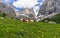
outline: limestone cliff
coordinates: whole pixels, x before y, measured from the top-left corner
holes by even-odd
[[[35,16],[34,13],[32,9],[25,9],[22,11],[18,13],[17,12],[16,13],[14,9],[10,8],[11,7],[0,3],[0,10],[3,10],[1,8],[5,8],[3,9],[7,15],[8,14],[9,16],[13,16],[17,18],[21,19],[21,18],[25,18],[26,17],[34,20],[42,19],[40,17],[42,17],[42,18],[44,17],[47,16],[48,19],[48,15],[50,15],[50,14],[53,15],[52,13],[58,13],[60,11],[60,0],[45,0],[42,6],[40,7],[39,13],[38,13],[38,16]],[[26,14],[24,15],[24,14]],[[42,16],[42,15],[44,15]],[[5,6],[6,6],[6,7]],[[14,12],[15,12],[15,13]],[[10,15],[9,14],[10,14]],[[54,14],[55,15],[55,14]]]

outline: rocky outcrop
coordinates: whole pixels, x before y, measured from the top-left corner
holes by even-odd
[[[46,0],[43,4],[40,10],[40,13],[45,13],[50,12],[51,13],[60,11],[60,0]]]
[[[42,20],[46,18],[48,18],[54,16],[60,12],[60,0],[46,0],[43,4],[41,8],[40,7],[39,15],[38,13],[38,18]],[[40,16],[39,18],[40,15],[45,15],[41,18]]]
[[[11,6],[7,6],[1,3],[0,4],[0,10],[4,10],[5,14],[9,15],[7,16],[11,16],[21,19],[22,18],[26,18],[36,20],[40,20],[42,17],[44,19],[50,17],[48,16],[53,16],[53,12],[55,16],[56,14],[54,13],[58,13],[59,10],[60,12],[60,0],[45,0],[43,4],[40,8],[40,10],[37,17],[36,15],[35,17],[35,15],[32,9],[25,9],[19,12],[16,12],[13,7],[13,9],[11,8],[9,7]]]
[[[14,10],[10,7],[2,3],[0,3],[0,10],[3,14],[4,13],[9,17],[15,17],[16,15]]]

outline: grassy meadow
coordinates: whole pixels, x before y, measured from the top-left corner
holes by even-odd
[[[31,23],[33,22],[28,23],[22,22],[18,20],[9,18],[6,18],[0,17],[0,38],[60,38],[60,24],[52,24],[41,22],[35,22]]]

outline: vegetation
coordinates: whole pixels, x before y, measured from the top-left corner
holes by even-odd
[[[47,18],[46,19],[42,20],[42,22],[45,22],[45,21],[47,22],[52,21],[52,22],[60,23],[60,13],[54,16],[53,17]],[[46,20],[47,20],[47,21]]]
[[[7,16],[5,13],[0,12],[0,16],[4,17]]]
[[[20,21],[15,19],[7,18],[1,19],[0,17],[0,38],[60,38],[60,24],[51,24],[40,22],[26,23]],[[2,18],[3,18],[3,17],[2,16]]]
[[[18,20],[12,18],[11,20],[11,18],[3,17],[1,17],[5,15],[1,13],[0,16],[0,38],[60,38],[60,24],[52,24],[41,22],[36,22],[30,23],[32,22],[28,23],[22,22]],[[57,18],[59,18],[59,17],[56,16],[52,19],[53,20],[55,19],[55,21],[58,21]],[[47,19],[50,20],[51,20],[51,19]],[[55,17],[56,17],[58,17],[56,18]]]
[[[51,20],[57,22],[55,23],[60,23],[60,14],[58,14],[51,19]]]
[[[35,22],[31,23],[33,22],[28,23],[20,21],[21,20],[17,20],[13,18],[4,17],[7,16],[3,13],[0,13],[0,38],[60,38],[60,24],[57,24],[60,23],[60,15],[59,14],[51,19],[47,19],[49,20],[57,22],[58,23],[56,24],[51,24],[43,22]],[[13,13],[12,11],[11,13]],[[0,6],[1,6],[1,5],[0,4]],[[58,6],[58,5],[57,4],[57,6]],[[1,12],[1,11],[0,10],[0,12]],[[9,13],[10,13],[10,12],[9,11]]]

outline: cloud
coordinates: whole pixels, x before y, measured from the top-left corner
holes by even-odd
[[[13,6],[21,8],[20,7],[26,8],[30,8],[34,7],[37,3],[37,0],[17,0],[17,1],[13,3]]]
[[[37,16],[37,15],[39,11],[39,9],[42,5],[45,0],[2,0],[4,4],[8,4],[13,5],[13,8],[14,6],[17,12],[18,12],[22,10],[22,9],[29,8],[27,9],[33,8],[33,10],[36,16]]]

